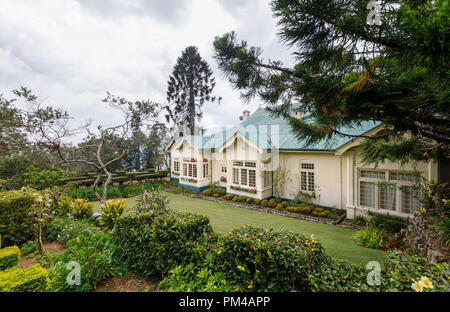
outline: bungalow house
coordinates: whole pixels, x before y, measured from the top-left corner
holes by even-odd
[[[336,138],[331,142],[321,142],[308,147],[294,136],[288,123],[284,118],[273,117],[265,109],[261,108],[251,114],[244,110],[243,121],[232,129],[224,130],[209,136],[187,135],[173,138],[167,147],[171,158],[171,179],[179,181],[180,185],[195,191],[201,191],[214,183],[223,188],[229,193],[263,199],[277,195],[282,198],[292,199],[300,192],[315,195],[315,204],[346,210],[348,219],[358,215],[365,215],[370,211],[402,217],[409,217],[419,205],[413,187],[417,172],[428,180],[439,178],[439,165],[435,162],[400,165],[396,163],[385,162],[377,167],[363,164],[355,151],[362,139],[342,136]],[[339,129],[345,134],[371,136],[383,130],[382,125],[372,122],[363,122],[359,128]],[[307,118],[298,111],[294,111],[295,118]],[[277,171],[285,173],[285,179],[277,179]],[[389,186],[382,187],[379,182],[386,182]]]

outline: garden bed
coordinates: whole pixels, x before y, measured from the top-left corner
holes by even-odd
[[[182,192],[175,190],[171,188],[165,188],[164,190],[171,193],[176,194],[187,196],[193,198],[208,200],[210,201],[224,203],[238,207],[258,211],[284,216],[307,221],[316,222],[320,223],[333,225],[341,227],[359,230],[364,227],[358,225],[346,222],[338,223],[337,221],[318,217],[305,215],[286,211],[281,211],[274,208],[264,207],[248,204],[235,202],[216,197],[206,196],[200,193],[192,193]]]

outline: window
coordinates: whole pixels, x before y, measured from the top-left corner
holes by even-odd
[[[222,173],[227,173],[227,166],[222,166]]]
[[[252,187],[256,187],[256,170],[249,170],[249,186]]]
[[[188,177],[197,178],[197,165],[195,161],[195,159],[188,159],[190,161],[185,161],[186,159],[184,159],[183,160],[183,176]]]
[[[418,180],[413,173],[397,172],[392,172],[385,170],[370,170],[362,169],[359,174],[359,204],[364,207],[373,208],[412,214],[418,206],[418,192],[414,190],[413,184]]]
[[[418,205],[417,193],[412,186],[402,186],[401,189],[401,210],[403,213],[407,213],[411,214],[417,209]]]
[[[241,185],[247,185],[248,181],[247,178],[248,178],[247,173],[247,169],[241,169]]]
[[[235,168],[233,168],[233,183],[235,184],[239,184],[239,169]]]
[[[314,164],[310,163],[301,163],[300,180],[300,186],[302,191],[314,191],[315,183],[314,168]]]
[[[205,178],[209,176],[209,165],[208,163],[204,163],[203,166],[203,177]]]
[[[250,168],[256,168],[256,162],[252,162],[234,161],[233,164],[233,184],[238,184],[252,187],[256,187],[256,170]]]
[[[174,161],[174,167],[173,165],[174,171],[175,172],[179,172],[180,168],[180,162],[177,160]]]
[[[379,190],[379,195],[380,209],[382,209],[394,211],[396,210],[396,192],[395,185],[387,185],[389,186],[381,187]]]
[[[360,184],[360,205],[363,206],[368,207],[375,208],[375,183],[371,182],[367,182],[361,181]]]

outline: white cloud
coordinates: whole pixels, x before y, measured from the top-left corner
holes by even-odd
[[[276,36],[276,24],[268,4],[258,0],[236,1],[212,0],[130,1],[100,1],[48,0],[44,1],[22,0],[2,0],[0,14],[0,93],[6,93],[21,86],[27,86],[45,99],[47,104],[65,107],[79,122],[91,118],[96,123],[110,125],[118,121],[120,116],[108,108],[101,101],[108,91],[132,100],[147,99],[165,103],[167,80],[178,57],[183,49],[190,45],[198,46],[201,56],[211,65],[217,80],[215,94],[223,97],[222,105],[205,103],[202,124],[208,128],[236,124],[241,112],[246,108],[253,111],[259,106],[257,100],[244,107],[239,97],[239,92],[232,89],[228,82],[222,78],[212,57],[212,43],[215,36],[234,30],[252,45],[258,45],[267,51],[267,57],[289,63],[290,58],[286,47],[280,45]]]

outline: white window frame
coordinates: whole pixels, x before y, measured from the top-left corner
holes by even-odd
[[[182,166],[183,168],[182,177],[190,178],[194,178],[197,179],[198,175],[198,165],[197,160],[193,158],[191,159],[184,158],[183,161]]]
[[[305,161],[300,161],[300,190],[303,192],[311,193],[315,191],[316,183],[316,176],[315,172],[316,166],[315,162],[311,161],[303,160]],[[302,173],[305,173],[306,177],[306,189],[303,189],[302,177]],[[312,188],[310,186],[310,176],[312,172],[313,179]],[[312,168],[307,168],[308,165],[312,165]]]
[[[406,213],[402,211],[402,201],[403,191],[401,190],[401,186],[409,186],[413,187],[416,183],[415,178],[415,173],[410,171],[405,171],[382,169],[358,168],[357,175],[358,179],[357,186],[358,184],[357,194],[358,206],[367,209],[372,209],[382,211],[388,213],[395,213],[405,215],[410,215],[414,213],[414,211],[411,213]],[[384,182],[395,187],[395,209],[393,210],[385,209],[381,208],[380,198],[381,196],[380,188],[377,184],[381,182]],[[361,182],[369,182],[374,183],[375,187],[375,200],[374,207],[370,207],[361,205]],[[412,179],[408,181],[404,181],[396,180],[391,179],[391,173],[399,173],[408,175],[412,175]],[[379,178],[367,177],[362,177],[361,174],[364,171],[378,172],[378,174],[384,173],[384,179]]]
[[[253,188],[257,186],[257,162],[255,161],[241,161],[237,160],[239,161],[233,161],[232,164],[232,180],[233,184],[242,186],[251,187]],[[250,186],[250,171],[254,171],[254,172],[255,180],[254,178],[255,183],[254,185]],[[235,175],[236,169],[238,173],[237,176]],[[243,176],[244,171],[245,172],[245,176]],[[238,183],[235,182],[237,181]]]

